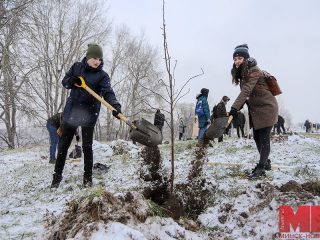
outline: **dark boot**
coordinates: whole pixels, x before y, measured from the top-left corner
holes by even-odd
[[[50,159],[49,162],[51,164],[55,164],[56,163],[56,159]]]
[[[84,174],[83,181],[83,186],[84,188],[91,187],[92,187],[92,176],[85,176]]]
[[[60,183],[62,180],[62,175],[54,173],[53,175],[53,179],[51,184],[51,188],[58,188]]]
[[[266,176],[264,166],[257,165],[257,167],[253,170],[252,174],[251,174],[247,177],[251,180],[253,180],[261,178]]]
[[[265,165],[265,170],[267,171],[271,170],[271,160],[269,159],[267,159],[267,161]]]

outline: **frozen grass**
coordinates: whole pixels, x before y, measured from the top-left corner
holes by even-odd
[[[268,191],[267,183],[273,186],[280,186],[292,179],[300,183],[312,180],[317,183],[312,184],[314,189],[318,189],[320,166],[320,137],[316,134],[302,136],[296,135],[290,136],[288,141],[272,144],[270,157],[274,171],[267,172],[267,178],[253,182],[246,179],[241,178],[241,173],[246,169],[251,169],[257,162],[259,157],[253,140],[245,139],[225,138],[223,143],[214,142],[213,147],[208,147],[208,153],[205,157],[206,162],[203,168],[203,177],[209,182],[217,187],[215,195],[210,196],[208,209],[199,216],[198,222],[201,223],[198,229],[194,229],[197,233],[190,231],[179,225],[171,219],[165,217],[163,209],[149,200],[148,205],[154,217],[149,217],[145,223],[132,223],[126,226],[114,222],[104,226],[99,225],[97,235],[116,239],[117,235],[111,231],[113,228],[126,236],[142,236],[146,239],[156,239],[163,240],[181,236],[185,239],[210,239],[219,239],[218,234],[230,239],[271,239],[273,234],[277,231],[277,208],[280,203],[273,199],[270,203],[266,196],[273,196]],[[46,230],[43,221],[44,215],[48,212],[57,216],[64,211],[65,203],[80,199],[84,196],[93,198],[98,197],[106,190],[117,195],[124,195],[127,191],[136,192],[141,192],[144,187],[148,185],[139,178],[139,170],[141,166],[141,159],[138,155],[139,149],[126,142],[121,141],[113,143],[114,151],[109,144],[95,142],[94,161],[110,166],[107,173],[94,173],[93,183],[94,187],[90,189],[82,189],[83,163],[66,163],[63,180],[60,188],[53,190],[49,188],[52,178],[53,166],[48,164],[48,160],[41,157],[48,155],[48,145],[16,149],[12,151],[5,150],[0,153],[0,173],[2,177],[0,184],[0,233],[1,239],[45,239]],[[187,181],[191,161],[195,159],[194,152],[197,141],[177,141],[176,146],[175,179],[177,183],[183,183]],[[170,172],[170,145],[160,145],[163,166],[162,173],[168,176]],[[319,197],[314,197],[313,204],[319,205]],[[294,199],[289,199],[291,204],[300,204]],[[259,209],[251,213],[250,209]],[[228,210],[225,205],[232,206]],[[113,154],[115,150],[119,152]]]

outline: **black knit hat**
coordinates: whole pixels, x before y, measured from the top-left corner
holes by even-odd
[[[207,96],[208,96],[209,90],[210,89],[202,88],[201,90],[201,94]]]
[[[96,58],[103,59],[103,53],[102,49],[99,45],[95,44],[88,44],[88,50],[87,48],[86,58],[88,59],[92,58]]]
[[[248,59],[250,56],[248,50],[248,45],[246,44],[241,44],[243,45],[236,46],[233,54],[233,58],[238,56],[243,57],[245,58],[243,59]]]

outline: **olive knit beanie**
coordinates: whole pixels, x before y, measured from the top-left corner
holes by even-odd
[[[96,58],[103,59],[103,53],[102,49],[99,45],[95,44],[88,44],[88,47],[86,55],[87,60],[89,60],[91,58]]]

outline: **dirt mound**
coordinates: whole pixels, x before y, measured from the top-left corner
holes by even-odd
[[[200,179],[196,181],[190,181],[186,183],[177,185],[175,190],[176,194],[176,198],[182,202],[183,208],[183,213],[187,216],[194,220],[196,220],[201,213],[207,208],[211,196],[214,196],[216,189],[217,188],[210,183],[206,183],[206,179]]]
[[[303,189],[315,195],[316,195],[320,196],[320,182],[316,181],[312,182],[307,182],[301,185]]]
[[[205,179],[201,178],[203,165],[206,160],[204,157],[206,154],[206,147],[202,144],[195,149],[195,160],[191,163],[192,165],[189,174],[187,183],[179,184],[175,185],[174,193],[170,195],[169,186],[169,182],[167,177],[163,177],[160,175],[161,165],[161,155],[157,146],[153,148],[149,147],[144,148],[140,154],[143,159],[143,165],[140,172],[140,177],[145,181],[150,182],[150,185],[144,189],[143,194],[146,198],[151,200],[162,207],[164,210],[165,215],[177,220],[182,216],[186,216],[192,219],[197,219],[198,215],[202,213],[206,208],[211,195],[214,193],[215,188],[211,183],[207,184]]]
[[[162,163],[161,159],[161,154],[159,149],[156,145],[156,147],[146,147],[141,151],[140,156],[142,157],[143,161],[140,172],[140,176],[143,180],[148,181],[158,181],[162,182],[162,177],[160,172],[161,168],[161,163]]]
[[[313,200],[314,199],[314,195],[318,188],[316,187],[320,185],[318,185],[312,182],[308,182],[304,184],[301,185],[295,181],[291,180],[283,185],[279,188],[277,189],[281,192],[277,195],[276,199],[279,203],[284,204],[295,204],[293,203],[300,205],[306,204]]]
[[[207,153],[207,149],[205,144],[200,144],[199,146],[195,148],[194,152],[195,158],[191,163],[191,169],[188,176],[188,179],[191,181],[201,176],[202,172],[203,166],[207,160],[205,157]]]
[[[279,188],[280,191],[283,192],[300,192],[304,190],[315,195],[320,195],[320,182],[316,181],[304,182],[306,183],[300,184],[298,183],[292,180],[290,181]]]
[[[301,192],[303,188],[302,188],[300,184],[293,180],[290,180],[290,181],[281,186],[279,189],[281,192]]]
[[[143,222],[150,214],[148,205],[142,196],[137,194],[128,193],[123,197],[117,198],[103,189],[99,189],[87,196],[81,197],[80,199],[76,199],[66,204],[66,209],[63,215],[53,221],[49,219],[46,220],[50,233],[48,239],[53,240],[72,238],[80,231],[86,232],[86,227],[89,223],[93,223],[98,221],[106,223],[113,221],[119,222],[125,224],[131,220]],[[47,215],[48,218],[53,216]]]

